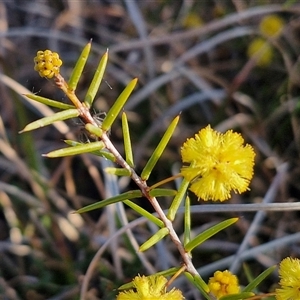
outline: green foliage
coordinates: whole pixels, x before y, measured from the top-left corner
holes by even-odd
[[[142,252],[147,250],[153,246],[168,235],[169,234],[169,230],[168,229],[164,227],[164,228],[159,229],[156,233],[140,246],[139,250]]]
[[[90,41],[84,48],[79,58],[78,59],[76,64],[69,79],[68,84],[70,90],[75,91],[78,83],[80,79],[84,68],[88,58],[90,51],[91,47],[91,43]],[[90,96],[90,100],[92,103],[92,99],[95,97],[92,97],[91,92],[89,93],[90,92],[86,93]],[[102,64],[101,64],[102,75],[103,77],[103,73],[105,68],[105,65],[103,69]],[[99,84],[100,86],[101,80],[100,78],[99,82],[100,80]],[[99,87],[99,86],[98,86],[97,90],[95,91],[96,93]],[[101,73],[101,72],[97,72],[100,73]]]
[[[86,103],[87,107],[91,107],[97,93],[103,77],[107,63],[108,57],[108,50],[103,56],[97,68],[92,81],[85,97],[84,102]],[[84,65],[86,60],[87,59],[84,59]],[[81,67],[80,70],[82,71]]]
[[[37,129],[54,123],[54,122],[61,121],[69,119],[76,117],[78,117],[80,113],[77,109],[69,109],[62,111],[55,114],[51,116],[42,118],[27,125],[26,125],[24,129],[20,131],[20,133],[29,131]]]
[[[89,205],[77,210],[76,213],[83,213],[97,209],[99,209],[111,204],[126,200],[128,199],[139,198],[143,196],[141,191],[139,190],[134,190],[136,191],[132,191],[126,192],[122,194],[106,199]]]
[[[75,107],[72,105],[66,104],[58,101],[43,97],[38,95],[32,94],[27,94],[23,95],[30,99],[41,103],[46,105],[49,106],[61,109],[65,109],[65,110],[69,109],[73,109]]]
[[[268,268],[253,280],[244,288],[243,287],[243,292],[248,292],[253,291],[257,288],[259,284],[263,282],[263,280],[267,278],[269,276],[275,271],[276,267],[277,266],[273,266]]]
[[[175,130],[179,120],[179,116],[177,116],[171,123],[168,127],[164,135],[157,146],[153,153],[149,159],[142,172],[141,175],[142,180],[148,180],[149,177],[158,160],[161,156]]]
[[[82,154],[85,153],[92,153],[96,151],[99,151],[105,147],[103,143],[104,142],[99,141],[91,143],[87,144],[85,144],[77,145],[70,148],[60,149],[52,151],[46,154],[43,155],[50,158],[64,157],[67,156]]]
[[[120,112],[123,108],[134,88],[137,83],[137,79],[135,78],[127,85],[114,104],[110,109],[107,114],[103,122],[101,127],[104,131],[108,131],[111,127],[116,118]]]
[[[130,134],[127,117],[125,112],[123,112],[122,115],[122,127],[124,143],[124,148],[126,159],[126,161],[130,167],[134,167],[133,156],[132,148],[131,143]]]
[[[222,230],[233,224],[238,221],[238,218],[232,218],[219,223],[212,227],[206,230],[202,233],[198,235],[193,239],[185,245],[185,249],[188,253],[189,252],[204,242],[208,239]]]

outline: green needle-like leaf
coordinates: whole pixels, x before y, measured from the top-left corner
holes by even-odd
[[[107,159],[113,162],[116,162],[116,157],[111,153],[105,150],[102,150],[93,152],[90,153]]]
[[[100,138],[101,137],[103,133],[102,129],[93,125],[89,123],[88,122],[85,126],[85,129],[93,135],[95,136],[95,140],[97,138]]]
[[[76,106],[67,104],[57,101],[43,97],[33,94],[27,94],[23,95],[30,99],[41,103],[46,105],[49,106],[65,110],[68,109],[74,109],[75,107]]]
[[[97,151],[88,152],[90,153],[99,156],[103,157],[113,162],[115,162],[116,161],[115,156],[111,153],[105,150],[95,150]],[[76,142],[78,141],[68,140],[64,140],[64,142],[70,146],[75,147],[73,146],[85,145],[84,143]]]
[[[228,227],[238,221],[238,218],[232,218],[227,220],[226,220],[206,230],[197,236],[193,239],[187,244],[185,245],[185,249],[188,253],[189,252],[199,245],[220,231]]]
[[[124,200],[123,202],[134,210],[138,213],[143,216],[150,221],[155,224],[159,227],[162,228],[164,225],[164,223],[158,218],[152,214],[150,213],[146,210],[135,203],[129,200]]]
[[[271,267],[270,267],[263,272],[247,285],[243,290],[243,292],[250,292],[254,290],[259,284],[275,270],[277,266],[273,266]]]
[[[167,218],[172,221],[173,221],[179,208],[181,203],[185,196],[185,194],[189,186],[189,184],[191,183],[184,178],[183,179],[177,193],[172,202],[167,214]]]
[[[137,82],[137,78],[135,78],[127,85],[114,104],[110,109],[107,114],[103,122],[101,127],[104,131],[108,131],[111,127],[114,121],[118,115],[119,113],[123,108],[125,104],[133,90]]]
[[[149,177],[152,171],[158,160],[161,156],[170,139],[173,134],[179,120],[179,116],[177,116],[171,123],[167,129],[165,133],[157,147],[154,151],[143,170],[141,174],[142,181],[143,180],[148,180]]]
[[[129,170],[122,168],[108,167],[104,169],[106,173],[118,176],[130,176],[131,174]]]
[[[91,40],[84,48],[78,60],[77,61],[75,66],[70,77],[68,84],[69,88],[71,91],[75,91],[80,78],[85,65],[88,58],[91,47]]]
[[[254,279],[254,277],[251,269],[248,264],[244,263],[243,266],[243,268],[244,274],[247,280],[247,282],[252,282]]]
[[[188,244],[190,242],[191,224],[191,218],[190,203],[190,199],[187,195],[185,203],[184,221],[184,245]]]
[[[122,117],[122,128],[123,134],[124,146],[126,161],[129,165],[129,166],[134,167],[133,158],[133,156],[131,142],[129,129],[127,117],[125,112],[123,112]]]
[[[160,229],[159,228],[158,232],[157,232],[144,243],[140,246],[139,251],[143,252],[144,251],[145,251],[157,243],[161,240],[166,236],[170,233],[169,232],[168,228],[164,227]]]
[[[26,125],[24,129],[20,131],[20,133],[33,130],[39,128],[49,125],[57,121],[60,121],[72,118],[79,116],[80,112],[76,109],[69,109],[54,114],[50,116],[46,117],[43,118],[28,124],[29,125]]]
[[[60,149],[52,151],[46,154],[43,154],[43,156],[51,158],[62,157],[76,155],[86,153],[90,153],[105,148],[105,146],[103,142],[102,141],[99,141],[90,143],[84,144],[82,144],[75,146],[67,148]]]
[[[155,273],[155,275],[160,275],[166,277],[171,276],[177,273],[181,268],[182,267],[172,267],[172,268],[165,270]]]
[[[196,286],[201,292],[204,297],[208,300],[211,300],[211,297],[208,295],[209,289],[207,285],[204,281],[200,276],[201,275],[196,275],[194,276],[187,272],[184,273],[184,274],[190,282]]]
[[[96,70],[92,81],[90,85],[86,95],[84,101],[88,107],[91,107],[94,100],[97,92],[101,83],[106,67],[108,59],[108,49],[105,54],[102,57],[98,66]]]
[[[74,147],[75,146],[82,145],[85,143],[81,143],[77,141],[71,140],[64,140],[65,143],[70,146]]]
[[[198,274],[193,277],[195,278],[193,278],[197,285],[201,287],[202,288],[204,292],[209,292],[209,289],[207,285],[200,275]]]
[[[177,193],[177,191],[173,189],[157,188],[149,191],[149,195],[152,197],[164,197],[175,196]]]
[[[75,211],[75,213],[83,213],[97,209],[99,209],[111,204],[126,200],[136,198],[140,198],[143,196],[141,191],[139,190],[134,190],[132,191],[126,192],[122,194],[103,200],[89,205],[79,209],[80,210]]]

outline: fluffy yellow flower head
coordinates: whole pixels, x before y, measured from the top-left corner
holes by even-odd
[[[209,279],[208,286],[210,290],[211,293],[218,299],[222,297],[227,295],[236,294],[240,292],[240,289],[237,277],[227,270],[226,270],[222,272],[221,271],[217,271],[213,274],[215,275]]]
[[[300,260],[296,258],[286,257],[288,258],[283,259],[280,264],[279,271],[280,280],[279,284],[282,288],[276,289],[276,300],[296,300],[300,299]]]
[[[166,288],[167,279],[163,276],[158,276],[152,275],[154,276],[136,276],[133,281],[133,283],[135,290],[124,291],[119,293],[116,300],[183,300],[184,298],[180,290],[174,288],[167,293]]]
[[[265,39],[261,38],[256,38],[249,44],[247,52],[248,56],[248,57],[252,58],[253,56],[257,56],[257,62],[256,60],[257,65],[263,67],[268,65],[271,63],[273,56],[273,50],[271,46]]]
[[[214,130],[208,125],[192,138],[188,139],[182,146],[181,151],[182,161],[186,163],[190,163],[190,166],[185,166],[181,169],[181,173],[186,179],[191,182],[190,190],[196,194],[200,198],[204,200],[223,201],[229,199],[232,190],[237,193],[241,193],[247,190],[253,174],[254,159],[255,155],[253,148],[249,145],[243,145],[244,141],[241,135],[230,130],[223,134]]]
[[[34,59],[35,67],[34,65],[34,70],[38,72],[41,77],[45,77],[50,79],[59,74],[59,69],[62,64],[62,62],[59,58],[59,57],[58,53],[50,51],[51,50],[46,50],[44,51],[39,51],[38,50],[37,55]]]
[[[280,35],[285,24],[282,18],[276,15],[269,15],[265,17],[264,17],[260,23],[259,26],[260,32],[267,37],[275,37],[279,35]]]

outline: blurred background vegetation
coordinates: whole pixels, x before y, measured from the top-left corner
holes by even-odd
[[[64,63],[60,73],[67,79],[84,45],[92,38],[92,53],[77,89],[79,98],[83,98],[102,54],[109,48],[109,64],[93,109],[95,113],[107,111],[128,82],[136,76],[139,80],[138,86],[125,107],[129,120],[137,170],[141,170],[172,118],[181,112],[180,123],[168,147],[149,180],[150,185],[180,171],[180,148],[183,142],[209,123],[221,132],[231,129],[242,133],[245,140],[254,146],[256,153],[256,168],[250,191],[242,195],[234,195],[228,204],[297,202],[300,197],[299,65],[300,43],[300,6],[297,1],[245,0],[188,0],[184,1],[152,0],[137,1],[99,0],[7,0],[0,3],[0,233],[0,299],[79,299],[81,285],[86,287],[85,299],[115,299],[116,289],[139,273],[144,275],[180,265],[180,257],[168,238],[142,255],[136,252],[136,245],[144,242],[156,229],[142,220],[131,223],[131,232],[116,237],[116,231],[139,217],[134,212],[120,204],[81,215],[71,214],[77,208],[136,187],[125,178],[117,179],[102,172],[109,162],[90,155],[53,159],[43,158],[42,154],[65,146],[63,139],[70,138],[86,140],[79,121],[70,121],[23,134],[18,133],[26,124],[43,116],[52,114],[53,110],[25,98],[22,94],[31,92],[67,103],[67,99],[56,87],[52,81],[41,78],[33,69],[33,59],[38,50],[50,49],[59,53]],[[238,253],[239,259],[233,270],[244,285],[248,283],[242,264],[248,268],[250,276],[255,276],[287,255],[300,257],[298,212],[225,212],[214,203],[215,213],[200,213],[202,202],[192,199],[195,206],[192,221],[195,234],[228,217],[240,216],[239,222],[202,245],[194,252],[193,261],[206,280],[215,270],[232,268],[233,255]],[[188,300],[202,299],[199,293],[182,278],[175,282]],[[112,128],[111,140],[123,154],[121,125],[119,119]],[[262,292],[270,292],[277,281],[277,273],[260,287]],[[261,28],[262,20],[269,15],[274,17],[268,26],[277,33],[269,34]],[[182,216],[178,215],[174,226],[180,235],[182,231]],[[147,201],[137,200],[139,204],[152,211]],[[161,199],[162,207],[167,208],[171,199]],[[89,268],[89,276],[84,276]]]

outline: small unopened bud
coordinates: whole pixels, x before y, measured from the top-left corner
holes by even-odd
[[[38,51],[36,56],[34,59],[35,67],[34,65],[34,70],[38,72],[41,77],[52,78],[58,75],[60,71],[60,66],[62,65],[62,61],[59,57],[58,53],[50,51],[51,50],[46,50],[44,51]]]

